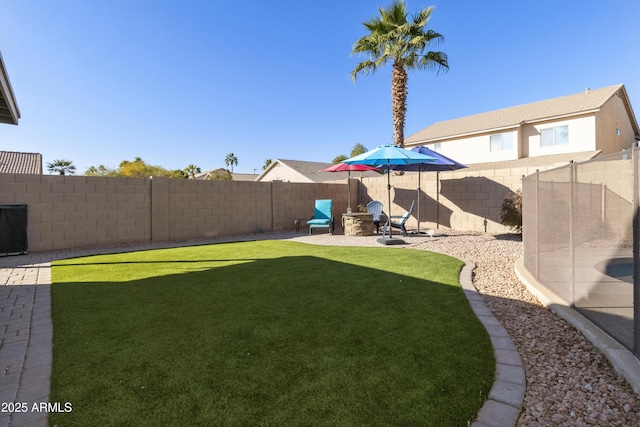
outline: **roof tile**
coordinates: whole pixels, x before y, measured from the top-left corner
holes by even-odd
[[[42,155],[38,153],[26,153],[16,152],[0,151],[0,173],[9,174],[42,174]]]

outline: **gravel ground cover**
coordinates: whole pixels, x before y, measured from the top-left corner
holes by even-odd
[[[541,304],[516,277],[514,270],[514,261],[522,254],[522,243],[518,236],[468,232],[462,233],[448,232],[439,238],[414,245],[416,249],[441,252],[475,262],[474,284],[495,316],[509,332],[518,350],[525,368],[527,385],[522,411],[517,426],[640,426],[640,398],[614,369],[604,355],[587,340],[578,330]]]

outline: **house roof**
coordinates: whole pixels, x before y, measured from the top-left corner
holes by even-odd
[[[194,178],[197,180],[206,180],[212,175],[218,173],[222,173],[227,172],[227,170],[223,168],[216,168],[218,169],[214,169],[194,174]]]
[[[586,90],[580,93],[535,102],[464,117],[436,123],[406,138],[405,143],[409,146],[428,142],[432,143],[457,137],[467,136],[505,129],[514,128],[525,123],[532,123],[579,115],[597,111],[612,97],[617,95],[621,97],[631,121],[637,139],[640,139],[640,130],[623,84],[592,90]]]
[[[26,153],[16,152],[0,151],[0,173],[9,174],[43,174],[42,163],[42,155],[38,153]]]
[[[221,168],[211,170],[194,174],[194,179],[199,180],[206,180],[212,175],[218,173],[222,173],[229,172],[227,169]],[[231,174],[233,181],[254,181],[258,174],[235,173]]]
[[[565,165],[571,162],[583,162],[597,157],[601,154],[601,150],[595,150],[597,151],[576,152],[530,157],[523,158],[505,161],[478,163],[468,165],[468,168],[463,170],[465,172],[477,170],[484,170],[507,169],[526,167],[533,167],[543,169]]]
[[[20,114],[7,72],[0,52],[0,123],[12,124],[17,125]]]
[[[294,160],[275,159],[256,179],[256,181],[261,181],[263,177],[279,165],[292,169],[304,177],[310,182],[319,183],[346,179],[348,175],[346,173],[324,172],[320,172],[320,170],[332,165],[332,163],[317,162]],[[360,176],[378,176],[378,172],[368,171],[363,172],[357,172],[351,173],[351,177]]]
[[[232,173],[232,180],[235,181],[254,181],[258,176],[258,174],[240,173]]]

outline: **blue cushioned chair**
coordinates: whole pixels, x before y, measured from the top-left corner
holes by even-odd
[[[313,218],[310,219],[306,222],[309,226],[309,235],[311,235],[314,228],[328,228],[330,234],[332,234],[334,230],[334,219],[332,213],[332,199],[326,200],[316,200],[314,214]]]

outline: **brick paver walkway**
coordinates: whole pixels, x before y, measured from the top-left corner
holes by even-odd
[[[40,403],[48,401],[52,356],[52,325],[50,303],[50,285],[51,281],[50,260],[51,255],[37,256],[26,255],[20,256],[4,257],[0,259],[0,405],[0,427],[13,426],[47,426],[47,411],[33,410],[40,408]]]

